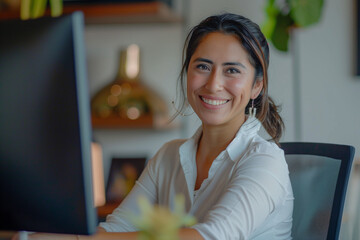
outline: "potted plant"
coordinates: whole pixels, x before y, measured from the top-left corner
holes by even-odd
[[[293,72],[292,86],[294,105],[294,136],[295,140],[300,141],[302,140],[301,111],[301,100],[300,67],[300,56],[299,43],[296,41],[295,36],[296,29],[308,27],[318,22],[321,17],[324,0],[268,0],[265,9],[266,18],[264,23],[262,26],[262,30],[267,39],[271,42],[276,49],[286,53],[289,49],[289,42],[291,39],[291,45]]]
[[[283,0],[279,1],[273,0],[268,0],[265,9],[266,18],[264,24],[262,25],[262,29],[267,39],[271,41],[275,48],[281,51],[288,51],[288,43],[294,29],[307,27],[312,25],[316,23],[320,20],[324,1],[322,0]]]

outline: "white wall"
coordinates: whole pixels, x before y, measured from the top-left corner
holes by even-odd
[[[358,105],[360,102],[360,81],[359,77],[354,76],[354,57],[356,49],[355,36],[355,16],[354,14],[355,2],[351,0],[340,1],[334,0],[327,0],[325,6],[323,18],[320,24],[308,30],[300,31],[298,35],[299,39],[301,52],[300,54],[301,86],[303,94],[302,103],[302,126],[304,130],[304,140],[309,140],[331,142],[349,144],[354,145],[359,151],[355,154],[359,156],[360,152],[360,113]]]

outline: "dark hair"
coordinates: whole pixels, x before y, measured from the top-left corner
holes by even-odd
[[[262,124],[265,129],[274,141],[278,144],[280,138],[283,132],[284,124],[278,112],[278,108],[268,94],[268,78],[267,71],[269,63],[269,49],[268,44],[258,25],[250,20],[242,16],[234,14],[227,13],[225,14],[210,16],[201,22],[191,30],[186,39],[183,52],[183,64],[179,80],[181,88],[181,93],[183,100],[180,106],[180,112],[184,111],[188,104],[186,100],[185,81],[185,77],[189,64],[191,58],[203,37],[212,32],[220,32],[226,34],[231,34],[237,36],[241,42],[242,45],[248,53],[249,61],[255,69],[255,74],[254,85],[256,81],[263,81],[263,88],[260,94],[254,101],[254,105],[257,109],[256,116]],[[251,102],[251,100],[246,108],[246,115]]]

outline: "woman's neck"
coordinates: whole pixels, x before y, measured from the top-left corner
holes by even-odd
[[[203,124],[202,134],[199,140],[196,154],[197,176],[195,184],[195,190],[199,189],[204,179],[208,178],[208,174],[212,164],[215,159],[220,153],[226,149],[226,148],[234,138],[238,130],[246,119],[237,124],[229,124],[216,126],[212,126]]]
[[[215,126],[211,125],[203,124],[202,129],[202,135],[198,144],[197,155],[201,158],[197,160],[208,161],[206,162],[212,161],[224,150],[225,150],[234,138],[237,132],[242,125],[245,121],[245,119],[237,123]]]

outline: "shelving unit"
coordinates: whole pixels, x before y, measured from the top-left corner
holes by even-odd
[[[179,129],[180,125],[179,121],[171,121],[171,116],[155,116],[147,115],[135,120],[125,119],[120,118],[116,117],[112,117],[103,119],[93,115],[91,116],[92,126],[95,129],[145,129],[166,130],[170,130]]]
[[[167,5],[161,2],[146,2],[142,3],[103,4],[99,5],[96,4],[83,6],[84,5],[69,5],[64,8],[64,13],[68,13],[79,10],[83,11],[85,16],[85,20],[87,24],[100,24],[123,23],[171,23],[180,22],[181,18],[174,13]]]
[[[114,3],[92,4],[69,4],[64,6],[63,13],[66,14],[76,11],[82,11],[85,16],[85,20],[86,24],[101,24],[146,23],[177,23],[182,21],[181,17],[174,13],[165,3],[155,1],[153,2],[125,3]],[[15,19],[20,18],[19,11],[0,11],[0,19]]]
[[[97,117],[93,115],[91,118],[93,128],[100,128],[104,129],[113,128],[153,128],[154,126],[153,119],[150,115],[144,116],[140,118],[135,120],[125,119],[118,117],[113,117],[103,118]]]

